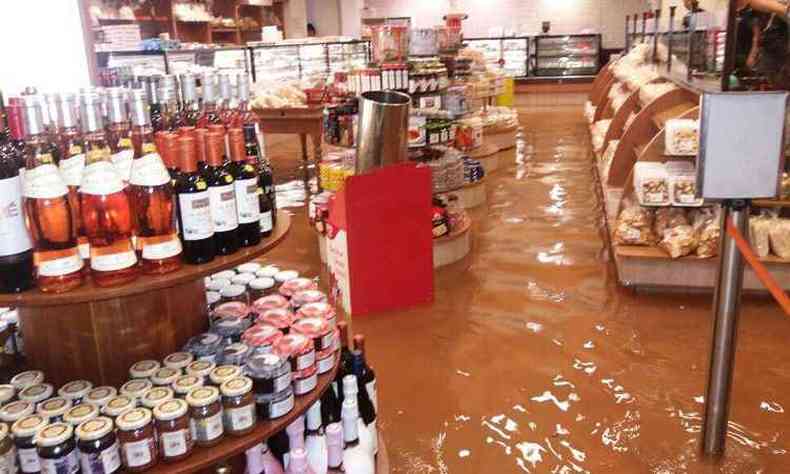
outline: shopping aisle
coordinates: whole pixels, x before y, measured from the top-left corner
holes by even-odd
[[[529,153],[524,163],[516,163],[512,150],[499,159],[508,164],[487,178],[489,205],[472,213],[476,225],[473,253],[463,261],[436,273],[436,302],[430,307],[355,319],[353,330],[367,334],[371,359],[379,379],[380,419],[394,472],[414,473],[601,472],[706,472],[697,457],[710,330],[710,296],[643,296],[618,288],[600,236],[600,210],[595,193],[586,128],[580,106],[522,109]],[[790,323],[768,299],[748,299],[743,312],[733,398],[731,436],[723,472],[773,471],[786,464],[785,406],[790,408],[790,370],[784,362],[783,350],[790,335]],[[270,257],[305,271],[319,271],[316,240],[299,209],[292,237]]]

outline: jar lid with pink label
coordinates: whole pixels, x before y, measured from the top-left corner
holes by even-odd
[[[289,310],[280,308],[276,308],[267,310],[260,314],[256,322],[273,326],[280,330],[286,335],[289,331],[290,327],[295,318],[293,313]]]
[[[297,310],[302,306],[309,303],[325,302],[327,301],[327,297],[325,293],[319,290],[305,290],[294,293],[291,297],[291,306]]]
[[[315,350],[313,340],[299,333],[294,333],[282,337],[274,346],[274,352],[281,356],[289,359],[293,371],[296,372],[304,370],[314,366],[315,362]]]
[[[302,318],[293,323],[292,330],[296,333],[301,334],[313,340],[314,346],[317,351],[322,351],[329,350],[334,348],[334,333],[328,322],[321,318]]]
[[[283,283],[279,289],[280,294],[288,298],[289,298],[294,294],[300,291],[311,290],[317,289],[317,284],[312,279],[304,278],[294,278]]]
[[[253,312],[260,314],[269,309],[282,308],[289,308],[289,301],[284,297],[280,295],[268,295],[262,297],[258,299],[253,302]]]
[[[245,331],[242,336],[242,342],[258,352],[265,352],[267,348],[271,351],[275,345],[283,336],[282,332],[273,326],[265,324],[256,324]]]
[[[309,303],[300,307],[297,313],[297,317],[319,317],[325,320],[333,327],[336,325],[336,312],[333,306],[325,302],[318,302],[314,303]]]

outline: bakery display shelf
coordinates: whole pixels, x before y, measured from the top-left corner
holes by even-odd
[[[663,129],[667,121],[674,118],[677,118],[689,110],[698,106],[698,102],[684,102],[656,113],[653,117],[653,122],[658,129]]]
[[[317,388],[307,394],[295,397],[294,408],[286,415],[275,420],[259,422],[251,433],[237,437],[227,436],[216,446],[209,448],[195,447],[190,455],[182,461],[168,463],[161,463],[155,467],[145,472],[149,474],[185,474],[198,472],[215,467],[219,463],[242,453],[246,450],[266,440],[278,432],[283,430],[298,417],[304,414],[315,401],[319,400],[325,391],[329,390],[339,368],[339,353],[335,358],[335,364],[331,371],[318,376]]]
[[[752,206],[759,208],[790,208],[790,200],[786,199],[756,199],[752,201]]]

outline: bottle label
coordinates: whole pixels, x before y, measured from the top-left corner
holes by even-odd
[[[74,186],[76,187],[80,185],[85,164],[85,154],[82,153],[60,161],[59,166],[60,173],[63,180],[67,186]]]
[[[31,170],[27,170],[25,174],[24,187],[24,195],[27,198],[44,199],[53,199],[63,196],[68,193],[68,189],[63,181],[56,165],[52,164],[44,164]]]
[[[41,471],[41,467],[36,448],[30,448],[28,449],[19,449],[18,453],[21,471],[24,473],[37,473]]]
[[[234,431],[241,431],[250,428],[254,423],[256,418],[255,405],[251,403],[242,407],[229,409],[224,410],[224,424]]]
[[[32,245],[25,223],[22,202],[22,182],[19,176],[0,180],[0,255],[5,256],[21,253],[31,249]]]
[[[83,262],[76,247],[64,251],[44,252],[38,253],[37,257],[38,267],[38,275],[46,277],[56,277],[73,273],[79,271],[83,266]]]
[[[270,210],[265,212],[261,213],[260,222],[261,231],[262,233],[271,231],[273,229],[272,214]]]
[[[183,193],[178,195],[180,214],[181,212],[182,234],[184,240],[190,241],[206,239],[211,237],[214,232],[211,212],[210,199],[210,195],[208,191],[194,193]]]
[[[145,238],[142,237],[138,238],[138,245],[142,245],[142,258],[145,260],[160,260],[176,256],[182,252],[182,248],[180,240],[176,236],[172,236],[169,240],[157,243],[147,243]]]
[[[190,430],[185,429],[169,432],[160,432],[160,446],[165,457],[174,457],[186,454],[191,443],[191,435]]]
[[[287,398],[281,401],[277,402],[271,403],[269,416],[271,420],[277,418],[284,416],[292,410],[294,406],[294,395],[291,393]]]
[[[121,178],[126,182],[130,179],[133,163],[134,150],[131,147],[120,151],[111,156],[111,160]]]
[[[233,230],[238,228],[238,218],[236,206],[236,198],[233,184],[229,184],[222,186],[213,186],[209,188],[211,208],[211,213],[213,220],[214,230],[217,232],[224,232]]]
[[[94,195],[108,195],[122,191],[124,187],[123,181],[118,173],[111,163],[106,161],[99,161],[87,165],[84,170],[79,192]]]
[[[251,178],[249,179],[241,179],[235,181],[234,186],[236,196],[238,221],[241,224],[253,223],[259,221],[260,207],[257,192],[258,192],[257,179]]]
[[[317,383],[317,373],[314,373],[312,376],[300,379],[296,379],[294,382],[294,391],[296,395],[302,395],[307,393],[311,391],[316,387]]]
[[[273,393],[278,393],[284,390],[290,386],[292,381],[292,371],[287,371],[287,372],[274,379],[273,384]]]
[[[80,463],[83,474],[110,474],[116,472],[120,467],[121,463],[119,450],[117,441],[112,446],[98,453],[90,453],[80,452]]]
[[[40,458],[41,474],[74,474],[80,471],[80,466],[78,459],[76,449],[72,449],[72,451],[65,456],[53,459]]]
[[[171,179],[167,170],[158,153],[149,153],[139,158],[131,160],[131,173],[130,184],[138,186],[160,186],[169,183]]]
[[[126,466],[133,468],[148,465],[152,460],[152,454],[156,448],[155,443],[153,438],[149,438],[139,441],[127,443],[123,444],[123,455],[126,461]]]
[[[91,247],[91,269],[104,272],[120,270],[134,266],[137,262],[137,258],[135,253],[133,250],[129,250],[122,252],[105,253],[97,252],[97,247]]]
[[[195,438],[204,442],[213,440],[219,437],[223,434],[223,429],[222,410],[214,415],[203,419],[199,419],[195,421]]]
[[[297,371],[306,369],[313,366],[315,362],[315,350],[310,351],[301,355],[296,358],[296,369]]]

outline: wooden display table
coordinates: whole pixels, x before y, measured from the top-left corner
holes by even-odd
[[[465,209],[469,209],[477,207],[485,203],[487,199],[486,193],[485,178],[475,183],[468,183],[457,189],[435,194],[439,197],[450,195],[456,195],[458,198],[461,206]]]
[[[516,147],[516,137],[518,128],[515,126],[510,127],[499,129],[500,128],[487,127],[483,129],[484,139],[484,143],[493,147],[498,151],[503,151]]]
[[[435,269],[452,264],[464,258],[471,251],[471,220],[467,215],[462,223],[452,230],[450,234],[433,240],[433,264]]]
[[[290,229],[290,216],[280,211],[272,235],[257,246],[243,249],[230,256],[215,258],[212,262],[197,266],[185,265],[178,271],[162,276],[141,275],[134,283],[110,288],[96,287],[90,279],[80,288],[62,294],[47,294],[35,289],[16,295],[0,295],[0,305],[18,307],[29,367],[44,370],[48,381],[59,385],[70,380],[87,379],[98,385],[119,385],[128,379],[128,369],[134,362],[145,359],[161,359],[168,354],[180,349],[189,338],[206,330],[208,326],[204,281],[204,277],[249,261],[266,253],[282,241]]]
[[[318,192],[321,192],[320,174],[317,168],[322,156],[321,148],[323,132],[323,106],[316,107],[269,109],[254,109],[253,112],[258,116],[261,133],[286,134],[298,134],[300,139],[304,171],[304,179],[305,189],[309,191],[309,167],[310,163],[307,146],[307,136],[311,138],[314,151],[314,164],[316,171],[316,177],[318,181]]]

